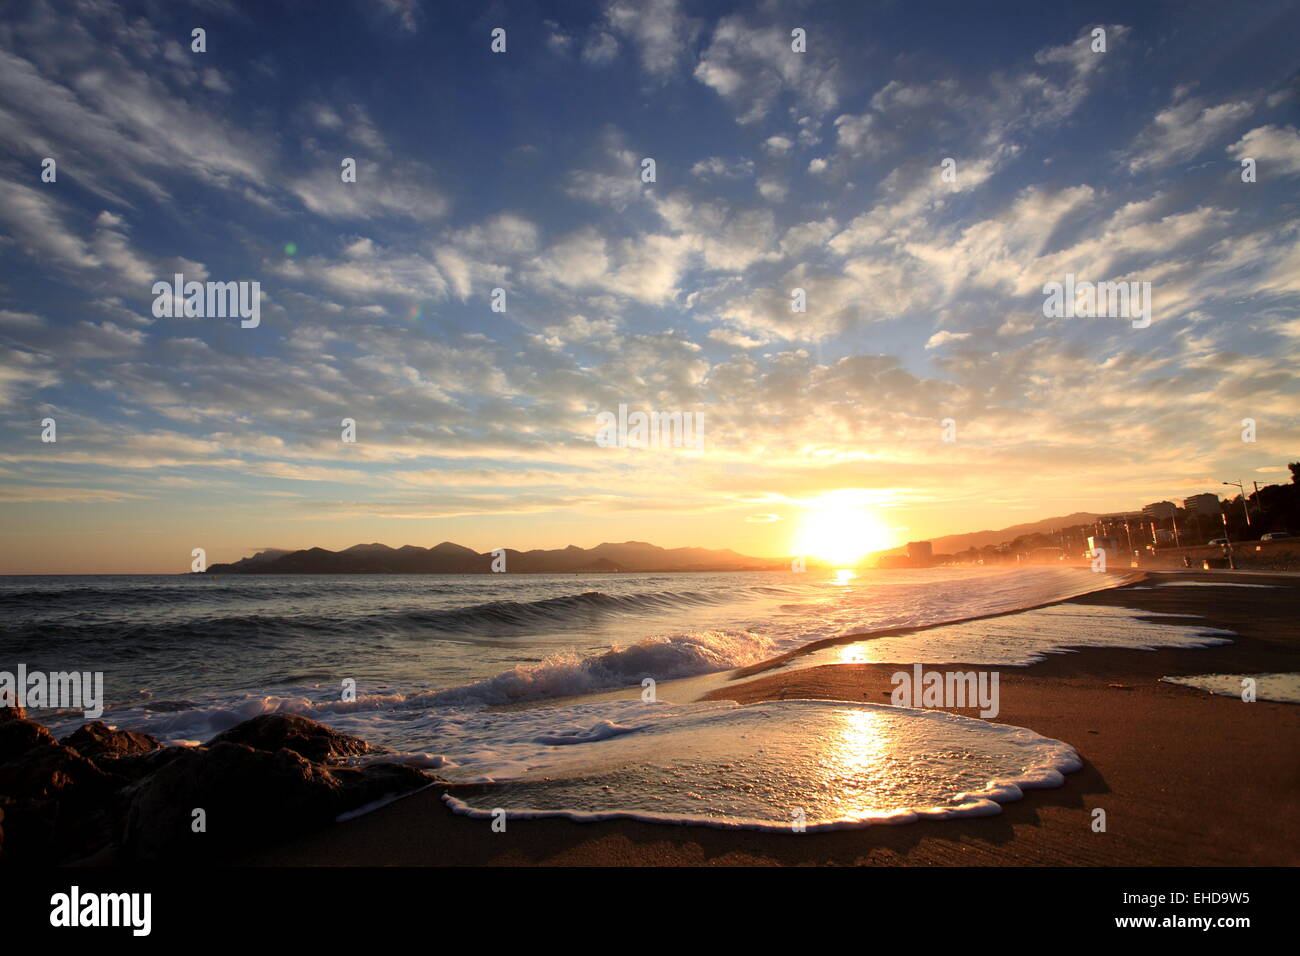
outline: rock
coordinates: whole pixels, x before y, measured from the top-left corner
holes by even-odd
[[[112,729],[100,721],[85,725],[59,742],[75,749],[86,758],[96,761],[103,759],[113,759],[147,753],[160,749],[161,745],[157,740],[148,734]]]
[[[25,708],[19,705],[8,703],[13,698],[7,693],[0,697],[0,724],[14,720],[27,720],[27,712]]]
[[[374,748],[359,738],[338,732],[308,718],[288,713],[271,713],[252,718],[222,733],[207,743],[208,748],[220,743],[235,743],[270,752],[286,749],[313,761],[332,762],[345,757],[371,753]]]
[[[43,800],[55,798],[74,788],[102,792],[114,789],[115,780],[72,748],[53,742],[32,747],[21,754],[0,763],[0,793],[16,800]],[[48,731],[42,725],[41,730],[48,735]]]
[[[129,781],[139,780],[155,771],[179,756],[194,748],[179,746],[160,748],[149,752],[123,756],[104,761],[105,768]]]
[[[417,789],[428,782],[423,772],[393,764],[364,768],[329,768],[285,747],[272,752],[219,739],[206,747],[189,749],[134,786],[124,839],[125,858],[133,862],[176,861],[209,861],[229,858],[270,842],[288,838],[332,822],[338,815],[389,795]],[[194,833],[195,809],[203,809],[206,831]]]
[[[120,812],[116,794],[124,780],[104,772],[73,749],[56,743],[38,745],[0,764],[0,799],[6,811],[5,855],[7,859],[49,864],[79,856],[113,841]]]
[[[0,722],[0,856],[7,862],[41,865],[73,863],[91,865],[169,860],[180,861],[226,860],[269,842],[327,825],[343,813],[424,786],[430,779],[422,771],[394,763],[349,768],[328,763],[346,757],[379,752],[363,741],[299,716],[274,714],[261,716],[230,729],[203,747],[162,747],[150,735],[111,729],[101,722],[90,723],[59,742],[42,724],[13,716]],[[193,832],[194,810],[202,808],[206,815],[206,832]]]
[[[0,723],[0,765],[20,756],[34,747],[56,745],[57,741],[45,726],[39,723],[24,719],[11,719]]]

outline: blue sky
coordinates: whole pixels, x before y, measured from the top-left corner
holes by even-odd
[[[25,3],[0,29],[0,571],[184,570],[194,546],[223,561],[261,547],[457,541],[476,547],[549,547],[633,538],[784,555],[810,507],[847,488],[898,541],[1221,489],[1221,479],[1279,481],[1300,449],[1294,368],[1300,333],[1300,77],[1294,52],[1300,9],[1293,4],[972,4],[434,3],[388,0],[369,3]],[[188,279],[260,281],[263,318],[254,330],[226,318],[154,318],[152,284],[179,271]],[[1154,306],[1149,329],[1120,318],[1045,319],[1042,286],[1070,272],[1088,280],[1151,282]],[[594,416],[618,406],[706,413],[705,450],[597,448]],[[358,442],[340,443],[342,418],[357,420]],[[342,158],[357,160],[357,183],[340,182]],[[57,420],[58,442],[40,441],[44,418]],[[506,290],[507,312],[490,310],[491,289]],[[790,311],[794,287],[807,291],[807,312]],[[791,51],[791,29],[806,30],[806,53]],[[43,158],[57,161],[57,181],[41,182]],[[207,52],[191,51],[193,28],[206,30]],[[1257,181],[1242,182],[1241,159],[1255,159]],[[955,420],[957,441],[940,441],[942,419]],[[641,181],[643,158],[655,159],[656,182]],[[496,27],[506,30],[506,52],[489,49]],[[1256,421],[1256,441],[1241,441],[1242,419]]]

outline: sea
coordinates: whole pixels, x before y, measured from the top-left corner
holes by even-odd
[[[565,816],[578,821],[619,817],[726,827],[819,829],[988,813],[1032,786],[1058,786],[1079,761],[1071,745],[1004,724],[881,703],[786,701],[746,705],[697,699],[702,677],[724,683],[731,672],[831,638],[904,628],[917,630],[838,643],[785,664],[959,662],[990,667],[1017,667],[1082,646],[1198,646],[1232,639],[1223,632],[1117,608],[1069,604],[1069,598],[1125,583],[1126,577],[1082,568],[1033,567],[850,571],[547,575],[221,575],[17,576],[0,578],[0,672],[102,672],[105,722],[179,745],[196,745],[252,716],[279,711],[302,714],[364,739],[455,784],[443,799],[466,816]],[[61,735],[86,721],[81,711],[34,712]]]

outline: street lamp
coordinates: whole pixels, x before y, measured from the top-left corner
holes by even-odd
[[[1243,483],[1239,481],[1237,482],[1225,481],[1221,483],[1228,486],[1237,486],[1241,492],[1241,496],[1246,519],[1247,526],[1250,527],[1251,523],[1250,515]]]

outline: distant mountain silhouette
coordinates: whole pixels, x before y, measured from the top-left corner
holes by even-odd
[[[449,541],[427,548],[408,545],[396,549],[379,543],[358,544],[338,552],[315,548],[292,551],[269,549],[232,563],[214,564],[206,570],[210,574],[382,574],[489,573],[494,556],[489,552],[480,553]],[[681,548],[666,549],[643,542],[604,543],[588,550],[571,545],[564,549],[519,551],[505,548],[507,573],[536,573],[760,570],[787,568],[789,563],[745,556],[728,549]]]

